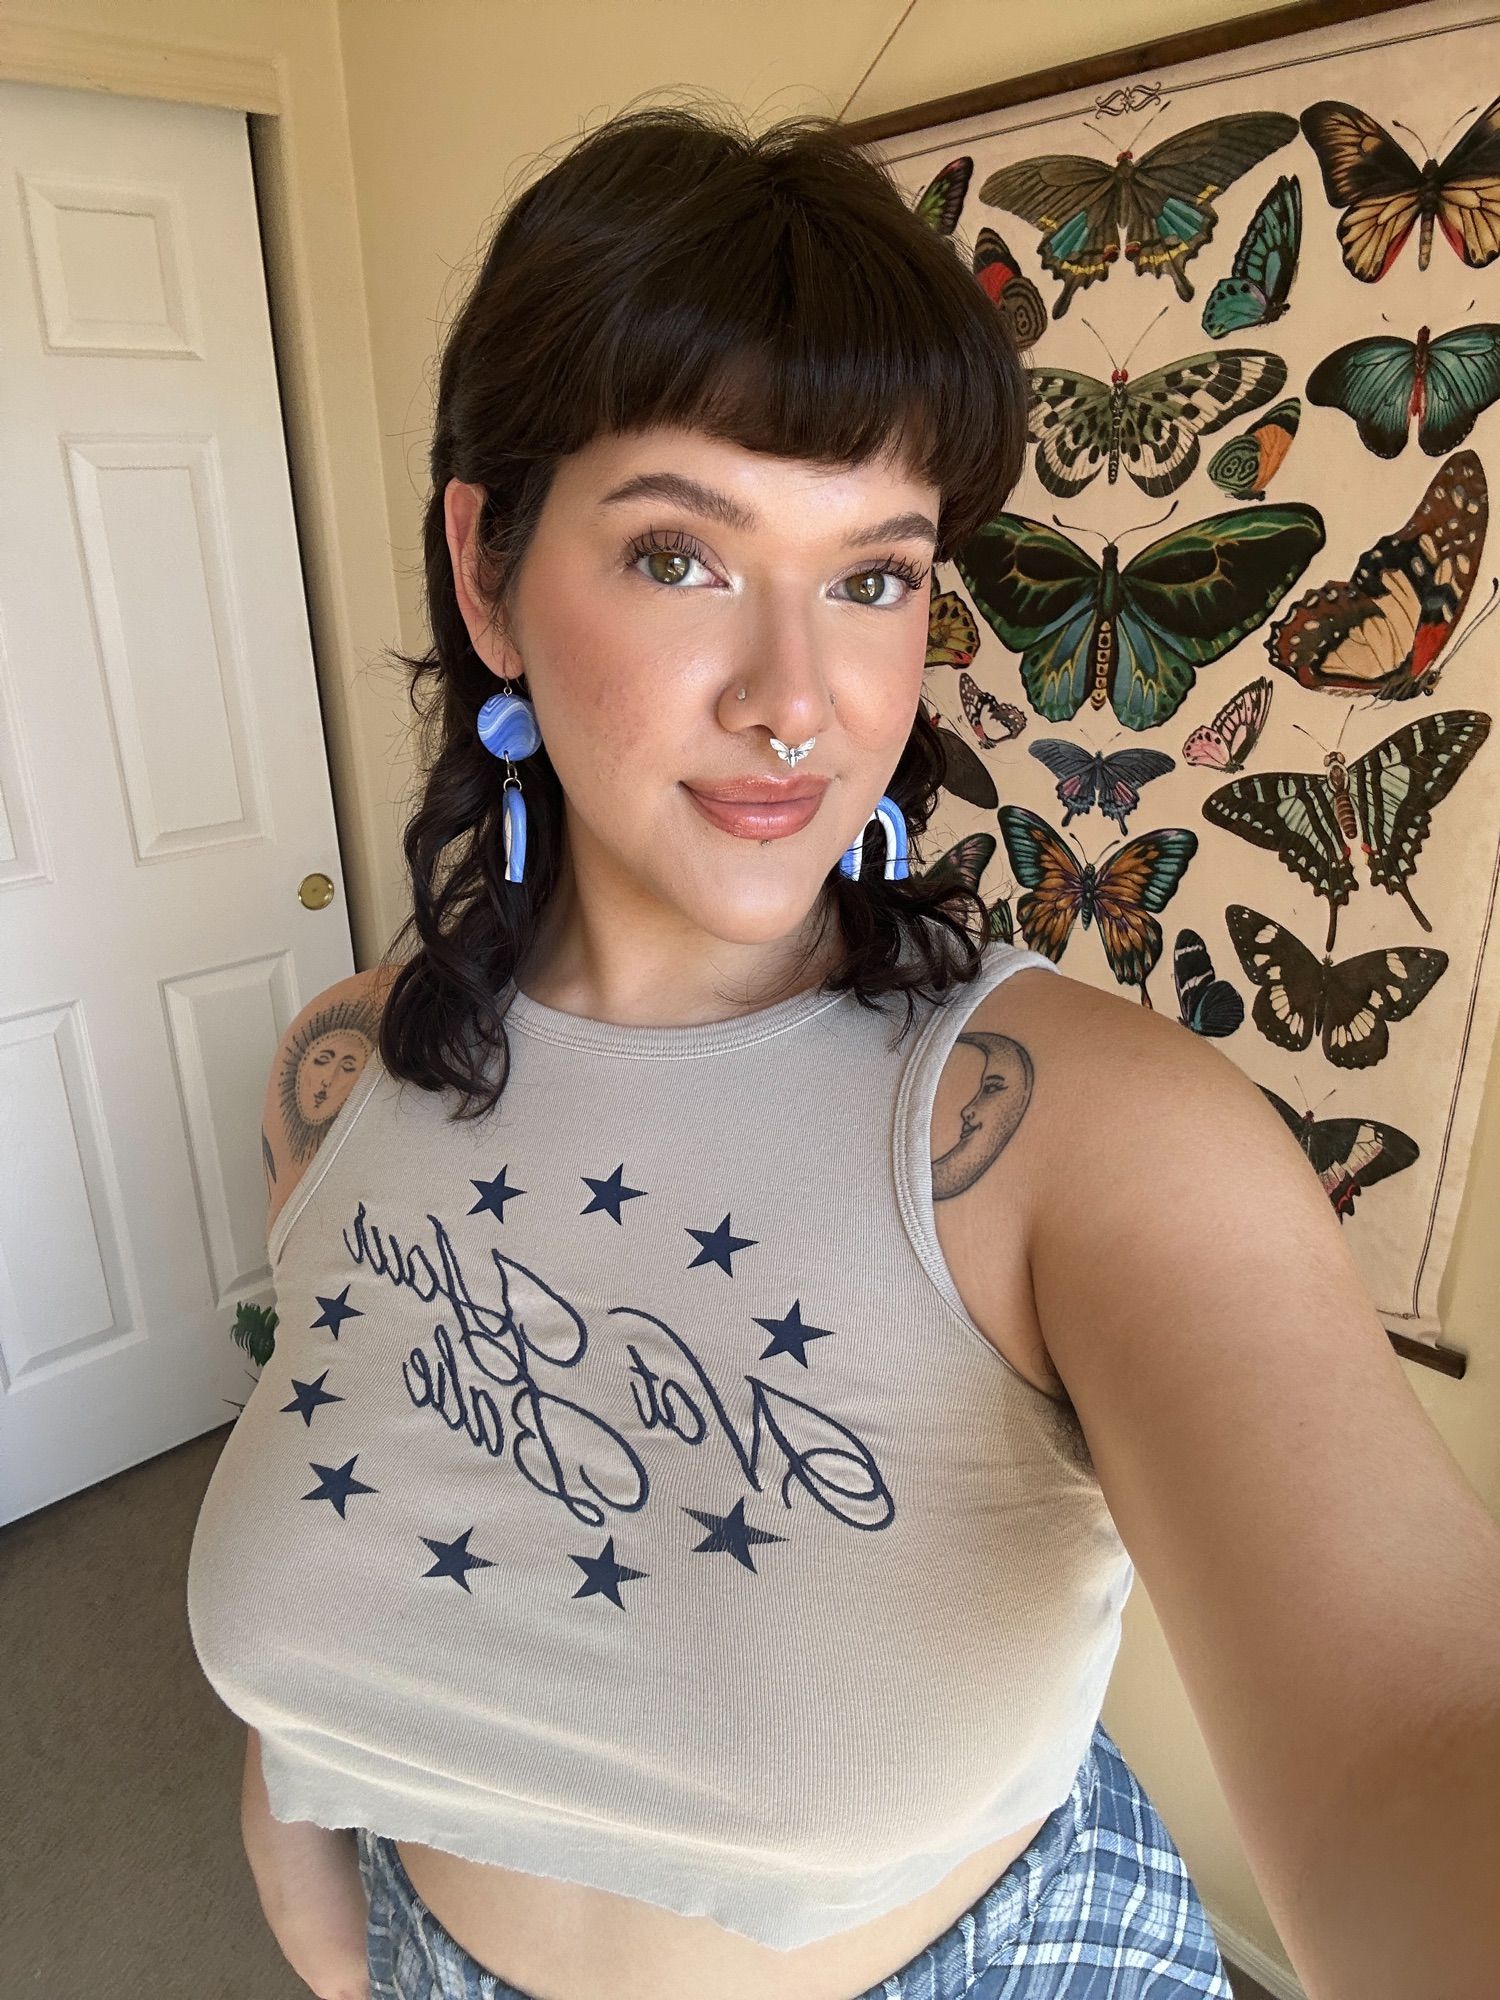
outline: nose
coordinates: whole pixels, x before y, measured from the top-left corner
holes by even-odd
[[[783,742],[795,746],[828,730],[835,720],[833,698],[815,635],[801,620],[766,618],[749,650],[739,656],[720,704],[720,721],[731,731],[742,732],[763,728]],[[742,686],[747,691],[744,700],[738,698]]]

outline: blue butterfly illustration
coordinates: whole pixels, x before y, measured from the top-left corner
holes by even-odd
[[[1212,339],[1274,322],[1287,311],[1289,292],[1297,270],[1302,230],[1301,185],[1296,177],[1281,176],[1252,217],[1233,260],[1230,276],[1214,285],[1205,304],[1201,324]]]

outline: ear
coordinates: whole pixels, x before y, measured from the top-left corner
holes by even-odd
[[[450,478],[444,492],[445,528],[457,601],[475,651],[492,673],[505,678],[519,678],[525,670],[515,647],[500,628],[482,594],[479,582],[478,537],[481,510],[487,493],[482,485]]]

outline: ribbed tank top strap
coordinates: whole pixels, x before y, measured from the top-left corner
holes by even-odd
[[[960,1297],[939,1244],[933,1209],[931,1149],[931,1121],[936,1094],[944,1065],[967,1021],[986,996],[1018,970],[1039,965],[1056,974],[1061,969],[1046,955],[997,940],[987,945],[981,970],[972,981],[944,996],[917,1034],[906,1062],[896,1099],[893,1135],[893,1165],[898,1205],[915,1250],[940,1294],[966,1324],[973,1324]]]

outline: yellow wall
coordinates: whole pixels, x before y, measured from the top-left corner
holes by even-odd
[[[408,778],[400,689],[379,664],[383,644],[421,645],[419,527],[436,348],[495,210],[581,129],[629,102],[684,86],[732,96],[759,123],[803,109],[862,116],[1256,9],[1248,0],[1100,0],[1022,6],[1008,0],[832,0],[412,0],[101,0],[36,0],[0,20],[0,72],[97,86],[118,67],[122,36],[167,45],[146,61],[139,91],[235,103],[233,85],[202,81],[204,51],[266,59],[280,106],[276,143],[262,148],[294,463],[358,957],[370,963],[403,910],[396,804]],[[1137,1586],[1104,1718],[1168,1820],[1231,1955],[1286,1968],[1151,1606]],[[1472,1355],[1463,1383],[1408,1363],[1413,1387],[1470,1480],[1500,1515],[1500,1244],[1482,1219],[1500,1213],[1500,1071],[1495,1073],[1443,1305],[1449,1341]],[[48,33],[61,27],[108,38],[63,48]]]

